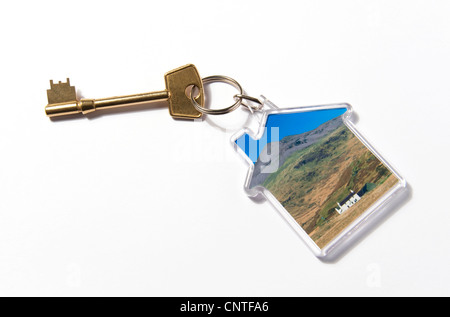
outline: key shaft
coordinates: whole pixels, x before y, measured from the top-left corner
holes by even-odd
[[[90,113],[96,110],[107,109],[129,106],[139,103],[157,101],[169,100],[169,93],[166,89],[162,91],[145,93],[97,99],[82,99],[78,101],[76,100],[60,103],[50,103],[46,106],[45,110],[47,117],[52,117],[77,114],[81,113],[84,114]]]

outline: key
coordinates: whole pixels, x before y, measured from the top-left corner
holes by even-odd
[[[204,106],[204,93],[202,80],[195,66],[191,64],[170,71],[165,74],[165,81],[166,89],[161,91],[98,99],[84,99],[77,100],[75,87],[70,85],[69,77],[66,82],[54,83],[51,79],[50,82],[51,89],[47,90],[48,104],[45,108],[46,116],[53,117],[77,114],[87,114],[97,110],[114,108],[132,105],[139,103],[164,100],[168,101],[169,112],[172,117],[180,119],[193,119],[201,117],[203,114],[196,110],[191,100],[185,92],[188,87],[196,86],[199,92],[196,99],[200,105]]]

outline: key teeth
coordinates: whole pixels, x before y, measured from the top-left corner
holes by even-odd
[[[68,77],[65,82],[59,81],[56,85],[53,80],[50,80],[50,89],[47,90],[48,103],[51,104],[68,102],[72,101],[76,101],[76,91],[74,86],[70,86],[70,80]]]

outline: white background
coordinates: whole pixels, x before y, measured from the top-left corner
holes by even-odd
[[[389,296],[450,295],[449,213],[450,61],[450,1],[438,1],[91,1],[17,1],[0,3],[0,78],[1,100],[0,129],[0,295],[77,296],[336,296]],[[246,114],[242,109],[226,117],[196,122],[174,121],[162,106],[51,122],[44,114],[49,79],[62,80],[69,76],[81,97],[94,98],[164,89],[163,73],[187,63],[194,63],[203,77],[220,73],[237,79],[251,96],[263,94],[281,107],[349,102],[358,116],[356,127],[411,185],[411,197],[375,230],[335,263],[321,263],[268,203],[256,203],[247,197],[242,189],[248,166],[230,147],[228,129],[240,129]],[[213,107],[221,107],[232,103],[233,88],[212,85]]]

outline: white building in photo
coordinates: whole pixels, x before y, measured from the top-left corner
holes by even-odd
[[[352,206],[358,201],[362,198],[356,193],[355,194],[353,190],[350,190],[351,192],[346,198],[339,203],[338,201],[337,204],[339,208],[335,208],[336,211],[340,214],[341,214],[351,207]]]

